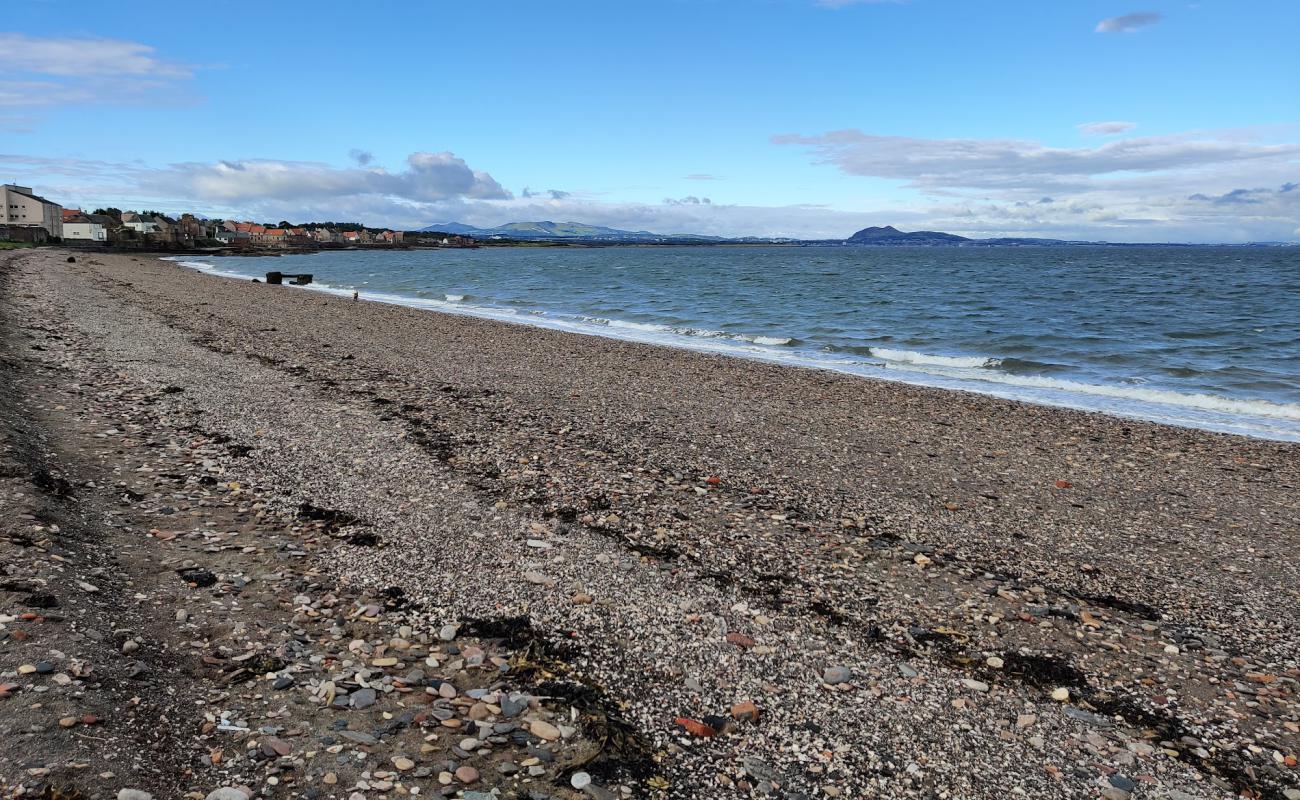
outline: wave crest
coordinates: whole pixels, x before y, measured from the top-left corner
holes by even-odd
[[[982,356],[945,356],[928,354],[916,351],[888,349],[886,348],[872,347],[868,349],[873,356],[889,361],[901,363],[959,368],[996,368],[1002,363],[1001,359]]]

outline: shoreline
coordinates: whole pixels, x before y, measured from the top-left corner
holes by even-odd
[[[806,369],[822,370],[874,380],[979,395],[1040,406],[1101,414],[1116,418],[1285,442],[1300,442],[1300,421],[1289,406],[1268,400],[1227,398],[1219,395],[1087,383],[1070,379],[1044,379],[1036,376],[999,376],[996,382],[911,368],[908,363],[879,358],[872,360],[796,349],[784,350],[765,337],[677,335],[671,328],[649,324],[599,324],[540,313],[521,314],[511,310],[449,300],[443,301],[372,291],[363,300],[434,312],[491,320],[502,323],[744,359]],[[228,271],[214,264],[178,256],[161,258],[189,269],[234,280],[261,280],[254,275]],[[348,298],[353,290],[317,283],[304,288]]]
[[[226,280],[151,258],[29,250],[0,255],[0,359],[18,425],[52,463],[24,463],[0,473],[5,509],[44,504],[28,515],[4,514],[6,558],[48,581],[61,609],[46,622],[17,621],[25,594],[0,590],[0,610],[32,635],[0,640],[0,701],[15,736],[38,737],[0,758],[0,785],[56,778],[112,796],[128,776],[96,779],[102,760],[54,722],[104,689],[77,675],[70,689],[13,669],[61,653],[78,660],[99,646],[76,630],[131,626],[142,644],[130,655],[92,654],[113,679],[139,658],[152,668],[139,723],[172,691],[177,705],[159,711],[179,732],[153,743],[160,797],[227,784],[267,797],[384,797],[419,786],[423,797],[537,791],[552,798],[985,797],[1229,798],[1247,789],[1270,799],[1299,789],[1300,704],[1299,532],[1300,446],[654,346]],[[267,652],[280,660],[236,683],[207,682],[237,654]],[[119,710],[97,723],[105,754],[142,748]],[[380,690],[360,707],[324,693],[326,682],[354,693],[360,666]],[[551,697],[516,719],[497,702],[514,694]],[[212,570],[216,585],[187,588],[169,569]],[[88,596],[104,615],[61,634],[59,617],[78,621]],[[443,721],[486,734],[468,749]],[[240,729],[205,729],[198,708]],[[18,536],[64,553],[56,563]],[[599,789],[572,790],[575,768]],[[106,553],[80,558],[86,542],[103,542]],[[556,760],[527,765],[539,746]]]

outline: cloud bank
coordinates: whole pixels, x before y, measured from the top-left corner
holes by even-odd
[[[914,189],[936,192],[958,189],[1053,191],[1070,190],[1085,191],[1126,180],[1136,186],[1151,182],[1150,175],[1197,176],[1207,171],[1249,173],[1295,171],[1300,157],[1300,144],[1262,144],[1211,132],[1129,138],[1092,147],[1055,148],[1030,140],[1004,139],[931,139],[870,134],[853,128],[816,135],[785,134],[772,138],[776,144],[805,146],[822,163],[831,164],[848,174],[901,180]]]
[[[417,203],[430,203],[454,198],[503,199],[511,197],[489,173],[472,169],[453,153],[416,152],[408,156],[405,170],[393,172],[380,168],[338,168],[322,163],[267,160],[220,161],[213,164],[194,163],[180,164],[152,175],[144,186],[182,197],[193,197],[209,202],[233,205],[274,201],[307,201],[327,196],[350,198],[370,195],[397,198]]]

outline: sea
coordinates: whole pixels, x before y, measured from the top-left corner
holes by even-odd
[[[284,291],[323,291],[436,311],[942,388],[1255,437],[1300,442],[1300,247],[841,247],[675,246],[671,247],[487,247],[476,249],[330,251],[275,258],[177,256],[181,265],[236,279],[262,278],[267,271],[313,273],[313,284]]]

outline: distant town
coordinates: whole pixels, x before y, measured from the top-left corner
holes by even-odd
[[[187,212],[175,217],[154,211],[126,211],[112,207],[87,210],[67,208],[35,193],[31,187],[4,183],[2,191],[5,214],[0,219],[0,241],[34,244],[59,243],[67,245],[99,246],[129,249],[162,250],[222,249],[240,252],[368,247],[385,248],[409,246],[406,232],[373,228],[357,223],[268,223],[204,218]],[[418,232],[412,236],[411,245],[462,247],[475,245],[471,237],[439,232]]]

